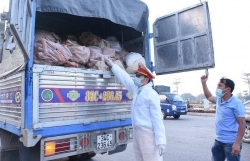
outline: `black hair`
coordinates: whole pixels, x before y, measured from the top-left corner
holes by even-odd
[[[144,78],[148,78],[148,83],[152,81],[146,76],[144,75],[143,74]]]
[[[230,79],[223,77],[220,79],[220,82],[225,84],[225,86],[230,88],[231,90],[231,94],[233,92],[235,85],[235,83]]]

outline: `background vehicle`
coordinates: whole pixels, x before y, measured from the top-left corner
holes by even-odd
[[[177,119],[181,116],[179,115],[186,115],[187,113],[187,106],[184,100],[178,94],[163,92],[159,94],[160,98],[161,105],[161,109],[163,117],[163,119],[166,119],[167,116],[172,116],[176,119]]]
[[[150,34],[148,28],[148,8],[143,2],[131,0],[124,1],[104,0],[84,0],[80,1],[72,0],[55,0],[51,1],[37,0],[10,0],[10,12],[1,14],[0,35],[0,142],[0,161],[15,160],[28,161],[51,160],[68,157],[72,160],[92,158],[95,154],[106,153],[111,154],[125,150],[127,143],[132,141],[132,131],[130,115],[130,106],[132,97],[110,71],[46,65],[34,64],[34,44],[35,30],[46,30],[61,36],[65,34],[77,34],[83,32],[91,32],[104,39],[108,36],[115,36],[127,51],[140,53],[145,58],[147,67],[152,71],[153,67],[157,75],[184,71],[204,69],[214,67],[214,61],[211,31],[208,6],[205,2],[157,19],[154,25],[154,33]],[[155,67],[152,66],[149,40],[153,36],[155,43]]]
[[[246,127],[245,134],[243,138],[243,142],[250,143],[250,100],[243,103],[245,105],[246,111]]]
[[[249,101],[250,99],[250,95],[246,95],[248,96],[244,96],[242,100],[244,102]]]

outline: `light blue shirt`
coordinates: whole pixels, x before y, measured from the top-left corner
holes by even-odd
[[[245,117],[245,108],[241,101],[235,97],[233,95],[230,99],[222,103],[221,104],[221,99],[220,99],[217,97],[213,98],[216,103],[216,109],[215,124],[216,136],[216,140],[217,140],[223,143],[234,143],[236,139],[238,131],[238,127],[239,125],[236,119],[238,117]]]

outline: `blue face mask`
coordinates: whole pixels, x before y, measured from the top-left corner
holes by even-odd
[[[143,85],[140,78],[136,77],[135,79],[134,77],[134,84],[139,87],[141,87]]]
[[[220,97],[221,98],[227,93],[223,93],[223,90],[217,88],[216,91],[216,96]]]

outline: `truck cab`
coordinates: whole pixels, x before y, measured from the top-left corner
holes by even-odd
[[[187,106],[185,102],[180,95],[173,93],[163,92],[159,94],[160,98],[161,107],[161,111],[163,116],[163,119],[166,119],[167,116],[172,116],[176,119],[177,119],[181,116],[179,115],[186,115],[187,113]]]

